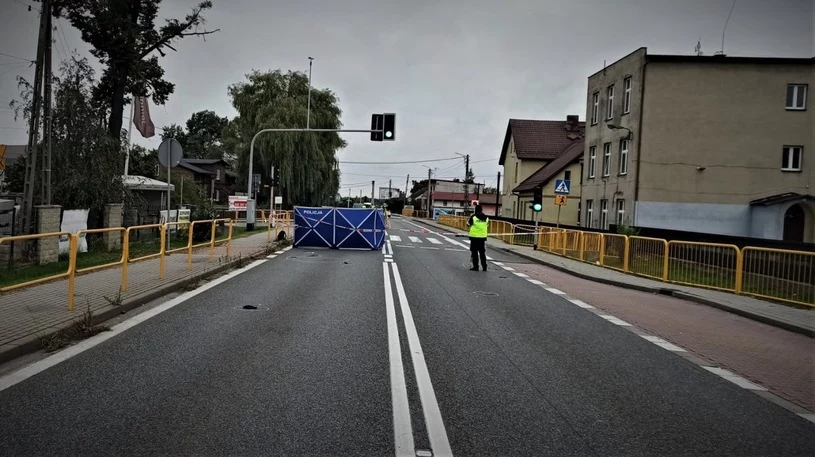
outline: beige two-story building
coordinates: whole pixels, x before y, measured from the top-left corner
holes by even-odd
[[[650,55],[643,47],[588,77],[586,132],[582,192],[583,226],[606,228],[613,224],[797,241],[815,242],[815,160],[812,156],[815,127],[808,90],[815,75],[815,59],[707,56]]]
[[[558,211],[554,201],[554,186],[556,179],[566,179],[572,183],[566,207],[561,208],[560,223],[576,226],[579,219],[580,189],[580,156],[582,152],[583,136],[585,123],[580,121],[578,115],[568,115],[566,121],[510,119],[506,131],[499,162],[503,167],[504,180],[501,187],[501,216],[526,220],[533,220],[533,212],[530,208],[532,200],[532,191],[536,185],[543,185],[544,201],[544,209],[538,217],[539,221],[556,223],[558,219]],[[568,161],[561,157],[568,155]]]

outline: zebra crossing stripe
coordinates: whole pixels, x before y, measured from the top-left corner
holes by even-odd
[[[401,237],[396,235],[390,235],[390,240],[394,242],[401,242]]]
[[[442,242],[435,238],[427,238],[427,240],[431,242],[433,244],[442,244]]]
[[[409,240],[412,242],[417,243],[422,243],[421,239],[420,239],[417,237],[413,236],[409,236]]]

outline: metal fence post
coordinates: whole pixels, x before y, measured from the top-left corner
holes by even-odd
[[[125,292],[127,290],[128,274],[129,252],[129,244],[130,228],[126,228],[123,238],[123,244],[122,246],[123,252],[122,275],[120,288],[121,292]]]
[[[625,273],[629,273],[630,246],[630,239],[626,234],[624,237],[624,249],[623,270]]]
[[[67,307],[68,311],[72,311],[74,308],[75,286],[76,263],[78,252],[78,246],[77,237],[72,234],[69,237],[69,254],[68,299]]]
[[[667,282],[669,275],[669,258],[670,250],[669,245],[667,241],[663,240],[664,244],[663,272],[662,280]]]
[[[743,250],[737,247],[736,248],[736,261],[735,284],[735,294],[740,295],[742,292],[743,285],[744,265]]]
[[[161,236],[160,245],[160,269],[159,278],[163,280],[165,272],[166,242],[165,238],[167,231],[167,225],[165,224],[160,227],[160,238]]]
[[[216,227],[216,220],[213,219],[211,222],[211,229],[210,250],[210,263],[213,262],[214,258],[214,251]]]

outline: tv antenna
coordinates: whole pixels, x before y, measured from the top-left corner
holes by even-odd
[[[700,36],[694,48],[694,53],[698,56],[702,56],[703,54],[702,50],[701,49],[701,38]]]

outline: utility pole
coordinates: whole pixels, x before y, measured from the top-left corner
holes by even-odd
[[[469,185],[468,181],[469,175],[469,153],[465,157],[465,184],[464,188],[465,210],[466,215],[469,211]]]
[[[373,207],[375,201],[375,199],[374,201],[375,191],[375,182],[376,181],[372,180],[372,193],[371,202]]]
[[[501,212],[501,205],[500,201],[501,191],[501,174],[500,170],[497,174],[496,201],[496,216],[499,216]]]
[[[407,190],[409,183],[410,177],[409,173],[406,178],[406,182],[404,194],[404,201],[403,206],[407,204]]]
[[[52,195],[51,186],[52,144],[51,138],[52,128],[52,105],[51,101],[52,89],[52,28],[51,0],[44,0],[43,5],[44,13],[47,19],[45,43],[44,68],[44,82],[45,86],[44,105],[44,127],[45,153],[43,165],[43,188],[42,195],[43,203],[47,205],[51,205]]]
[[[45,6],[41,9],[40,30],[37,49],[33,95],[28,141],[26,153],[26,168],[24,180],[23,213],[21,230],[23,234],[31,234],[33,223],[33,208],[34,194],[39,136],[39,120],[41,96],[41,86],[43,70],[43,63],[46,29],[49,25],[50,15]]]
[[[428,218],[433,218],[432,209],[433,206],[432,201],[433,197],[432,190],[432,169],[428,169],[428,202],[427,206],[428,214]]]
[[[308,94],[307,119],[307,124],[306,128],[309,129],[310,127],[310,111],[311,89],[312,67],[313,61],[313,57],[308,57],[309,61],[309,78],[308,85],[309,83]]]
[[[388,194],[388,199],[390,199],[392,195],[392,181],[393,180],[389,179]]]
[[[348,208],[352,207],[351,206],[351,192],[352,190],[349,186],[348,201]]]

